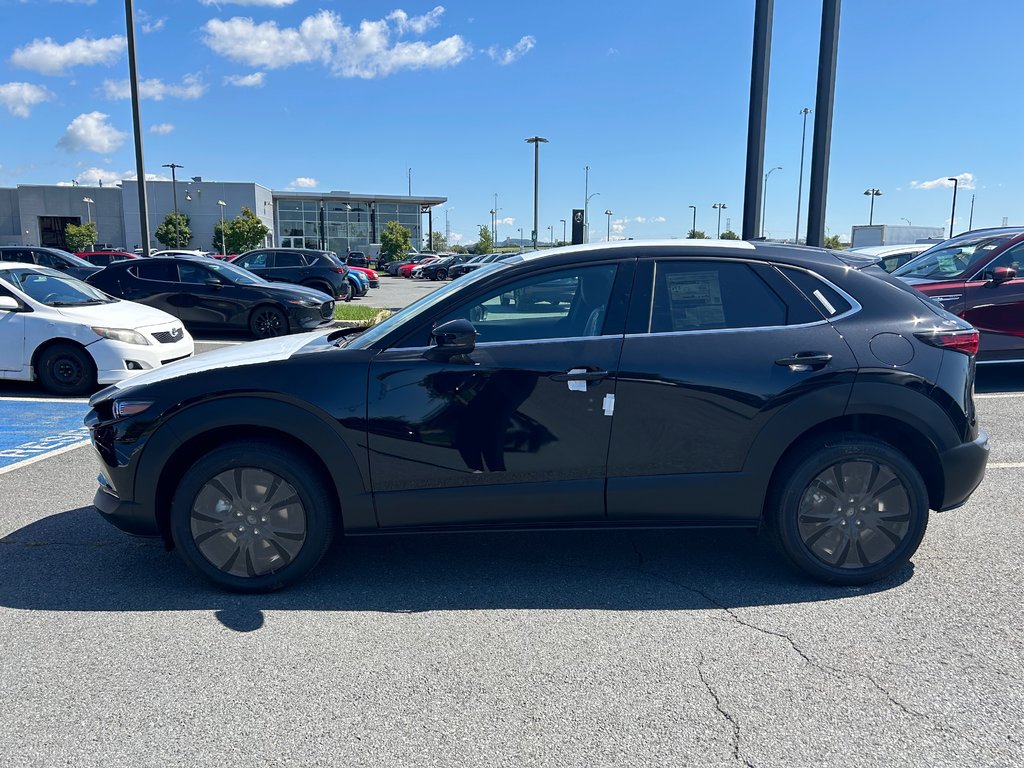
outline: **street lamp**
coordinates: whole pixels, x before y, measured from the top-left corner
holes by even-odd
[[[563,238],[561,242],[562,246],[566,244],[566,220],[564,219],[560,219],[560,221],[563,225]]]
[[[910,220],[908,218],[904,217],[899,217],[902,219],[900,220],[906,221],[908,226],[911,226],[912,224]]]
[[[549,228],[549,242],[552,246],[554,245],[553,238],[553,225],[549,225],[548,230]]]
[[[696,219],[697,207],[694,205],[687,206],[692,210],[692,227],[691,232],[693,237],[696,237]]]
[[[492,234],[494,240],[496,244],[498,239],[497,228],[497,219],[496,215],[498,211],[502,210],[498,205],[498,194],[496,191],[494,194],[494,221]]]
[[[492,240],[496,245],[497,241],[495,234],[496,232],[496,216],[497,212],[496,208],[492,208],[489,213],[491,217],[490,222],[491,233],[492,237]]]
[[[950,232],[949,236],[953,238],[955,215],[956,200],[958,184],[958,178],[954,177],[948,177],[948,180],[953,182],[953,188],[952,207],[950,225]]]
[[[92,223],[91,210],[91,206],[94,202],[91,198],[85,197],[81,200],[87,205],[88,221],[90,225]]]
[[[800,216],[801,212],[802,186],[804,162],[804,156],[806,137],[806,124],[807,116],[813,111],[805,107],[800,112],[803,116],[803,127],[801,149],[800,174],[798,186],[797,218],[796,225],[796,230],[794,240],[794,244],[799,244]]]
[[[711,207],[718,210],[717,240],[721,238],[721,220],[722,210],[726,209],[727,205],[724,203],[716,203]]]
[[[882,192],[876,188],[869,188],[862,194],[869,196],[871,201],[870,211],[869,216],[869,225],[873,224],[873,212],[874,198],[878,196],[882,195]]]
[[[585,197],[584,220],[583,219],[584,226],[583,243],[588,242],[589,236],[589,231],[587,215],[588,205],[590,199],[589,190],[589,164],[584,167],[585,173]]]
[[[522,250],[523,244],[523,229],[524,228],[520,227],[518,228],[519,234],[519,246],[520,250]]]
[[[760,233],[762,238],[764,237],[764,232],[765,214],[767,195],[767,185],[769,177],[774,170],[781,170],[782,166],[776,166],[771,169],[765,174],[762,199],[762,212],[761,229]]]
[[[180,249],[180,233],[178,217],[178,210],[176,196],[176,177],[175,173],[177,168],[182,168],[183,166],[172,162],[168,164],[163,164],[162,167],[170,168],[172,173],[172,189],[173,203],[175,218],[175,247]]]
[[[220,208],[221,228],[222,252],[222,256],[226,257],[225,233],[224,224],[224,209],[226,204],[223,200],[218,200],[217,203]]]
[[[547,139],[539,136],[535,136],[524,140],[534,145],[535,151],[534,186],[534,214],[532,236],[533,246],[536,250],[537,245],[538,227],[539,176],[539,147],[540,143],[548,143]]]
[[[599,191],[588,195],[585,201],[584,218],[584,243],[589,243],[589,220],[588,216],[589,202],[592,197],[600,195]]]
[[[613,213],[610,209],[606,209],[605,214],[607,217],[607,223],[606,242],[610,242],[610,220]]]

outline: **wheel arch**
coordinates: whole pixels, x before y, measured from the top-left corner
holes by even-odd
[[[32,353],[30,361],[33,377],[37,380],[39,379],[38,368],[39,360],[44,353],[52,347],[65,345],[72,346],[84,351],[93,364],[94,368],[98,367],[94,358],[86,345],[74,339],[64,336],[47,339],[40,343]]]
[[[160,535],[171,546],[169,518],[174,489],[187,470],[202,456],[214,449],[233,442],[254,442],[267,441],[284,446],[302,456],[325,482],[333,497],[340,527],[377,527],[371,496],[354,455],[342,436],[325,421],[330,416],[313,413],[295,404],[262,397],[237,397],[206,402],[177,413],[147,440],[150,450],[143,452],[134,482],[136,500],[153,509]],[[145,492],[150,498],[140,499]]]

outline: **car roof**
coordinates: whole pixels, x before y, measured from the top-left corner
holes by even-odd
[[[17,262],[0,262],[0,270],[6,270],[12,268],[25,268],[38,269],[40,266],[33,263]]]
[[[871,256],[884,256],[893,253],[916,251],[920,252],[928,249],[937,244],[936,242],[929,242],[927,243],[913,243],[895,244],[879,246],[865,246],[847,249],[850,251]]]

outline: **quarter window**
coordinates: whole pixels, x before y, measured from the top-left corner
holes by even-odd
[[[831,318],[847,312],[853,307],[842,295],[818,277],[802,270],[786,268],[781,271],[790,279],[821,313],[825,318]]]
[[[653,290],[654,295],[647,330],[651,333],[767,327],[787,325],[788,320],[787,305],[749,266],[736,262],[673,261],[656,263]]]

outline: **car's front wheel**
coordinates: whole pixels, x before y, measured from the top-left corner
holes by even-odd
[[[785,475],[773,500],[774,528],[783,551],[796,566],[814,578],[835,584],[859,585],[885,578],[905,565],[920,545],[928,522],[928,493],[920,473],[902,452],[885,442],[863,435],[841,434],[807,445],[782,468]]]
[[[95,364],[89,354],[82,348],[69,344],[56,344],[45,350],[39,357],[36,367],[36,374],[43,387],[53,394],[68,396],[78,396],[88,394],[95,390],[97,373]]]
[[[284,335],[289,332],[289,327],[287,317],[281,310],[269,305],[262,305],[254,310],[250,317],[249,325],[252,335],[257,338],[269,338]]]
[[[172,499],[170,525],[173,541],[189,567],[222,588],[242,592],[263,592],[278,589],[303,577],[319,563],[332,540],[335,516],[334,501],[324,481],[302,458],[269,443],[230,443],[210,452],[191,467],[181,480]]]
[[[438,268],[434,274],[434,279],[438,280],[443,281],[448,279],[448,271],[444,268]]]

